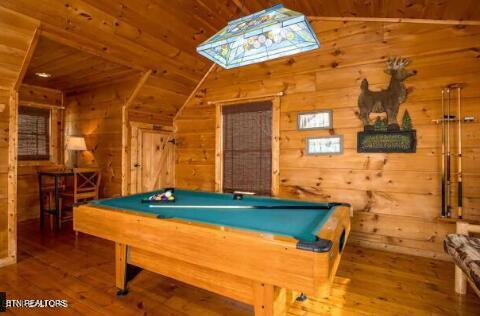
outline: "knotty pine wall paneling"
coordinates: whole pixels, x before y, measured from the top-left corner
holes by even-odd
[[[29,58],[29,51],[37,30],[38,23],[32,19],[0,7],[0,266],[12,263],[16,261],[16,209],[15,205],[16,187],[16,148],[12,146],[16,144],[16,123],[12,120],[16,119],[15,109],[18,104],[18,85],[24,72],[24,66]],[[12,112],[10,107],[14,107]]]
[[[101,197],[108,197],[121,195],[121,180],[122,118],[122,107],[130,96],[138,83],[138,78],[110,85],[105,85],[74,93],[67,94],[65,102],[66,106],[65,135],[85,135],[88,151],[82,153],[79,164],[90,166],[99,166],[102,170],[102,178]],[[157,76],[150,76],[146,83],[142,86],[129,108],[128,119],[132,121],[152,124],[165,127],[173,127],[173,117],[186,98],[184,91],[185,87],[180,84],[169,81]]]
[[[0,114],[0,149],[1,153],[0,158],[0,260],[5,258],[8,253],[8,209],[7,205],[8,201],[8,187],[7,183],[8,173],[8,162],[9,130],[9,101],[10,91],[2,89],[0,91],[0,103],[5,105],[4,109]]]
[[[216,69],[209,76],[175,122],[177,127],[176,182],[178,187],[213,191],[215,176],[215,108],[208,101],[252,97],[283,92],[281,99],[280,197],[320,201],[338,201],[352,203],[354,212],[351,242],[366,246],[431,257],[445,258],[442,248],[444,235],[454,230],[454,225],[438,222],[441,198],[440,169],[440,127],[431,122],[440,117],[440,88],[450,83],[464,81],[467,85],[463,92],[463,113],[480,117],[480,61],[479,57],[480,27],[402,23],[314,21],[313,26],[321,43],[319,50],[273,61],[230,70]],[[407,108],[417,131],[418,144],[416,154],[361,154],[356,152],[356,134],[363,128],[358,116],[357,100],[362,79],[368,78],[372,91],[387,87],[390,78],[383,72],[387,56],[399,56],[413,60],[409,68],[418,70],[418,74],[405,82],[413,90],[406,103],[401,106],[399,120]],[[466,218],[480,219],[480,167],[477,163],[480,143],[479,133],[480,123],[464,124],[463,130],[464,158],[464,213]],[[304,150],[305,136],[321,136],[330,134],[344,135],[344,154],[339,156],[306,156]],[[297,112],[332,109],[334,130],[296,131]]]
[[[44,161],[18,161],[17,188],[18,188],[17,199],[17,220],[22,221],[39,217],[39,204],[38,181],[37,172],[44,168],[59,168],[63,167],[63,120],[64,113],[63,107],[63,95],[62,91],[37,86],[22,84],[19,91],[19,101],[20,105],[47,108],[51,109],[51,134],[50,143],[51,159]]]
[[[122,106],[127,100],[135,86],[136,80],[109,85],[105,85],[76,93],[67,95],[65,99],[66,108],[65,125],[65,136],[84,136],[88,150],[81,153],[78,158],[78,162],[79,166],[93,166],[101,168],[102,174],[102,180],[100,192],[100,197],[109,197],[121,195],[121,170],[122,126]]]
[[[129,112],[130,120],[167,126],[172,126],[173,122],[173,118],[181,106],[185,101],[192,88],[185,85],[179,82],[170,81],[158,76],[151,75],[141,88],[136,98],[129,107]]]
[[[19,93],[19,98],[21,103],[25,105],[41,107],[63,107],[63,94],[61,90],[26,84],[23,83],[20,88]]]

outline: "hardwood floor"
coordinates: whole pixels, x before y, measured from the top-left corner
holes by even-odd
[[[114,277],[114,245],[110,242],[81,234],[77,241],[70,227],[66,227],[58,235],[47,231],[40,234],[36,220],[19,223],[19,264],[0,269],[0,291],[6,291],[9,298],[66,299],[70,302],[68,309],[10,309],[6,315],[197,315],[250,315],[254,312],[250,307],[225,298],[149,272],[142,272],[130,284],[130,294],[120,298],[115,296]],[[310,298],[302,303],[296,303],[289,311],[290,316],[299,315],[480,315],[480,300],[470,291],[466,297],[456,296],[453,289],[454,272],[452,263],[444,262],[356,247],[348,246],[342,260],[330,298]]]

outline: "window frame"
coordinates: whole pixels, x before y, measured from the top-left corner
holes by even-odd
[[[274,197],[279,195],[280,172],[279,167],[280,141],[280,100],[281,94],[255,98],[244,98],[236,100],[220,101],[210,101],[216,108],[215,153],[215,192],[223,192],[223,115],[222,111],[223,107],[260,101],[270,101],[272,104],[272,139],[271,186],[271,195]]]

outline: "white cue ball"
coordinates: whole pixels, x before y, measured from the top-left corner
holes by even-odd
[[[166,191],[168,192],[164,192],[166,193],[164,194],[167,198],[172,196],[172,192],[170,191]]]

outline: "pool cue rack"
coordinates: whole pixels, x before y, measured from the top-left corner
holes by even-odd
[[[442,189],[441,218],[452,218],[452,176],[457,176],[457,217],[462,220],[463,214],[463,182],[462,159],[462,124],[476,121],[473,116],[464,116],[462,119],[461,98],[461,92],[466,85],[459,83],[449,85],[442,89],[441,94],[441,105],[442,117],[432,122],[441,125],[441,175]],[[456,131],[458,148],[456,154],[452,154],[452,136]],[[456,158],[457,170],[456,174],[452,174],[451,167],[453,162],[451,158]],[[453,115],[452,106],[452,95],[456,96],[455,101],[456,111],[456,115]]]

